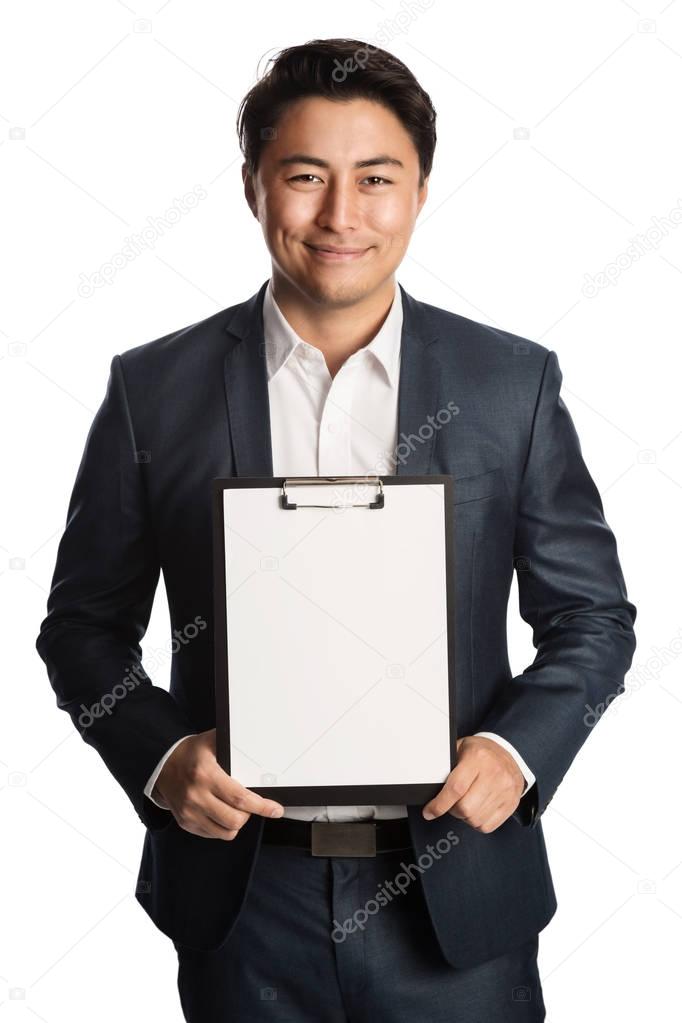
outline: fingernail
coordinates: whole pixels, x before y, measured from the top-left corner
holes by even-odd
[[[436,814],[434,814],[430,811],[423,811],[423,816],[425,820],[431,820],[435,819]]]
[[[271,818],[277,818],[282,817],[284,812],[283,808],[276,808],[270,813]]]

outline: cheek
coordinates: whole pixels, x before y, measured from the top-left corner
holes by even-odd
[[[407,243],[414,223],[414,212],[406,202],[404,197],[397,196],[387,196],[381,204],[377,203],[367,210],[368,223],[379,233],[394,244],[401,242]]]
[[[264,227],[266,234],[274,240],[290,233],[295,234],[310,222],[310,204],[303,195],[299,200],[290,195],[285,202],[280,198],[273,196],[269,197],[264,206]]]
[[[282,193],[275,193],[268,199],[268,206],[274,220],[285,229],[309,224],[316,214],[318,202],[315,196],[311,193],[306,194],[302,191],[292,190]]]

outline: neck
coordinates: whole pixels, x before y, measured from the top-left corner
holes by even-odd
[[[321,350],[332,377],[352,354],[368,344],[378,333],[390,310],[396,291],[395,279],[393,274],[375,290],[353,304],[340,306],[314,302],[273,269],[271,286],[274,299],[285,318],[295,332],[305,341]]]

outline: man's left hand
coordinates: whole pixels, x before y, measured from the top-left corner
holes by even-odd
[[[449,775],[438,795],[423,808],[423,816],[427,819],[438,817],[447,812],[453,816],[463,820],[476,830],[485,833],[492,832],[509,818],[517,807],[526,784],[524,777],[513,757],[498,743],[484,736],[468,736],[457,739],[458,763]]]

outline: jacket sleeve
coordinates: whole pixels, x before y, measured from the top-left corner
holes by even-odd
[[[535,825],[603,710],[624,690],[624,677],[632,662],[636,642],[633,628],[637,608],[628,599],[613,534],[605,521],[601,499],[583,459],[575,427],[560,394],[562,375],[555,351],[548,352],[539,391],[519,494],[513,559],[517,573],[520,615],[533,629],[534,663],[510,680],[478,729],[495,732],[513,744],[535,775],[535,783],[522,798],[513,816],[523,825]]]
[[[67,711],[85,742],[96,750],[129,797],[143,823],[153,830],[169,824],[172,815],[144,796],[145,783],[162,755],[179,737],[195,731],[167,690],[154,686],[142,667],[140,642],[146,631],[160,571],[155,540],[149,525],[142,474],[145,456],[137,452],[120,356],[112,359],[106,393],[91,425],[71,495],[66,524],[60,543],[45,616],[35,646],[44,662],[60,709]]]

